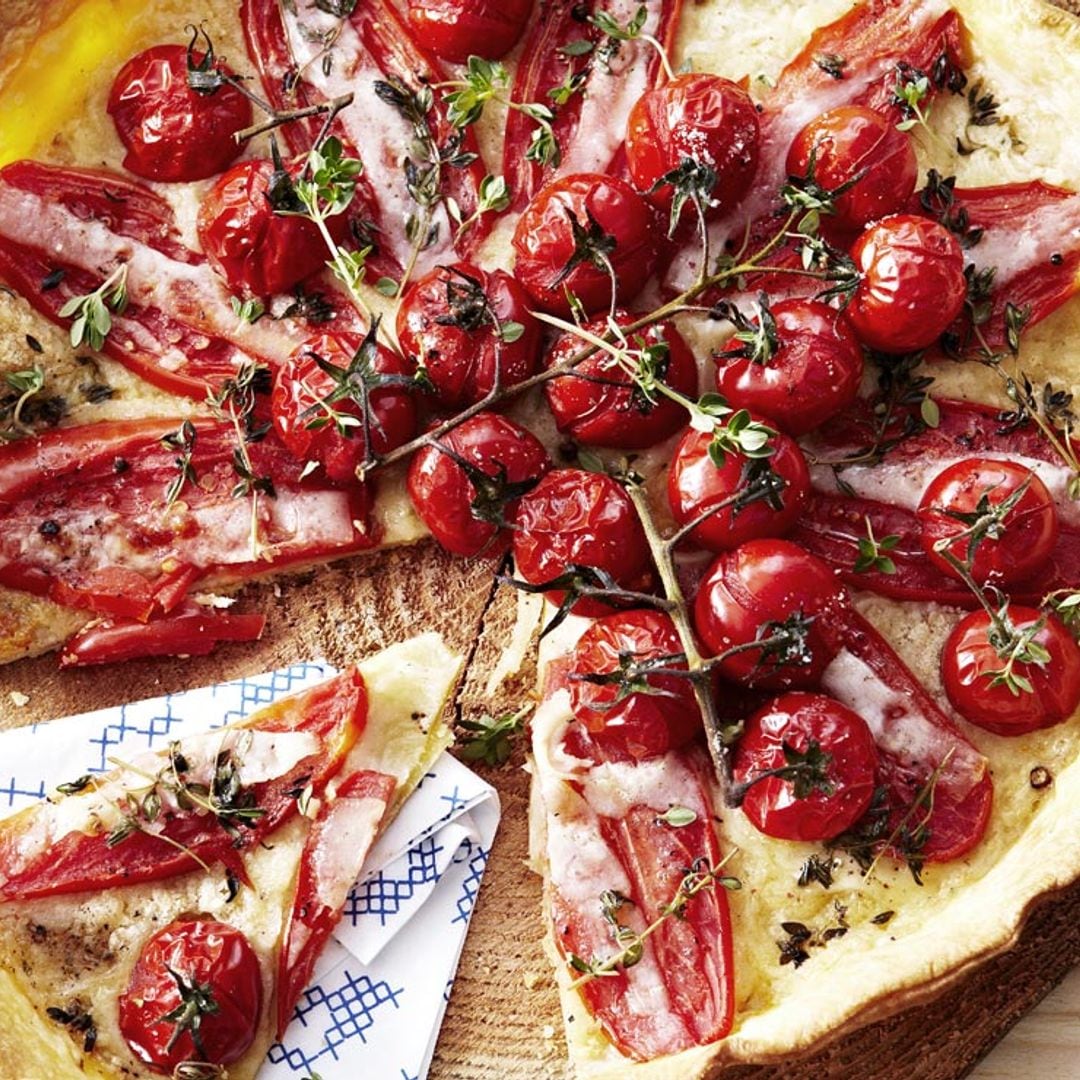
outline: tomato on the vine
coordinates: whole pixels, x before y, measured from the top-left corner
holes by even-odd
[[[656,391],[650,396],[638,387],[612,354],[599,349],[575,366],[572,372],[545,383],[545,394],[559,431],[586,445],[635,449],[645,449],[675,433],[686,422],[684,406]],[[698,377],[696,359],[673,323],[659,322],[629,336],[628,347],[633,352],[640,352],[662,382],[683,396],[696,400]],[[556,341],[546,360],[549,368],[566,362],[588,345],[578,335],[566,332]],[[608,326],[606,317],[587,323],[583,329],[602,338]],[[614,318],[622,328],[631,325],[637,316],[620,310]]]
[[[665,668],[686,670],[686,662],[681,657],[683,648],[670,615],[649,609],[636,609],[612,614],[593,622],[578,641],[571,655],[567,676],[573,714],[603,750],[619,760],[642,760],[660,756],[691,741],[702,729],[701,716],[689,678],[677,675],[649,674],[631,677],[630,683],[642,683],[649,689],[630,692],[616,681],[589,681],[589,677],[610,676],[625,669],[624,657],[637,664],[655,661]]]
[[[1000,735],[1017,735],[1055,725],[1071,717],[1080,705],[1080,647],[1061,621],[1053,614],[1045,615],[1036,609],[1010,604],[993,621],[986,610],[971,611],[958,623],[947,640],[942,653],[942,676],[946,695],[959,714],[980,727]],[[1010,655],[1017,644],[1028,659],[1015,659],[1010,665]]]
[[[792,543],[784,540],[766,539],[748,542],[734,551],[723,553],[713,563],[699,588],[694,601],[694,627],[712,656],[731,652],[719,665],[723,675],[741,684],[776,689],[815,689],[836,652],[821,628],[840,614],[848,600],[838,578],[824,562]]]
[[[833,200],[834,214],[827,219],[848,230],[860,230],[871,222],[902,210],[915,189],[918,176],[918,163],[910,135],[897,129],[892,119],[864,106],[848,105],[826,111],[797,133],[789,150],[786,165],[789,175],[811,180],[829,193],[856,181]]]
[[[619,589],[641,591],[650,586],[653,575],[648,545],[639,519],[627,494],[617,482],[607,475],[576,469],[559,469],[549,472],[534,489],[521,499],[514,524],[513,552],[518,574],[531,585],[541,585],[580,567],[608,574]],[[578,615],[595,616],[608,613],[613,606],[598,598],[585,597],[575,601],[571,610]],[[553,603],[562,604],[567,592],[562,588],[554,588],[546,593]]]
[[[760,129],[758,114],[750,95],[738,84],[715,74],[684,72],[658,88],[645,91],[629,113],[626,146],[627,163],[633,183],[659,208],[671,210],[676,185],[663,179],[688,161],[714,170],[716,181],[711,193],[711,212],[724,212],[733,208],[749,189],[757,169]]]
[[[857,396],[863,370],[863,354],[850,322],[843,313],[819,301],[796,298],[762,306],[748,331],[754,332],[754,341],[734,340],[717,354],[716,387],[731,405],[766,414],[791,436],[802,436],[848,408]]]
[[[751,539],[782,535],[792,528],[809,499],[810,481],[807,463],[798,445],[788,436],[767,426],[761,430],[770,432],[766,444],[758,453],[769,456],[751,456],[727,443],[717,449],[717,434],[689,428],[674,452],[668,478],[668,501],[676,521],[684,526],[699,518],[703,519],[690,533],[695,543],[715,551],[729,550]],[[739,423],[740,412],[725,420],[726,430]],[[750,423],[768,424],[750,416]]]
[[[631,301],[648,279],[656,263],[656,219],[648,203],[623,180],[600,174],[575,174],[558,179],[538,192],[520,216],[512,239],[516,255],[515,275],[537,304],[552,313],[567,314],[572,309],[566,293],[572,293],[588,313],[594,313],[616,302]]]
[[[223,84],[208,93],[192,89],[188,81],[188,48],[178,44],[163,44],[144,50],[127,61],[113,81],[107,108],[126,151],[123,166],[136,175],[150,180],[178,182],[200,180],[220,172],[235,159],[241,148],[232,135],[252,123],[252,104],[233,85]]]
[[[433,384],[439,405],[447,409],[459,409],[482,400],[493,388],[497,372],[500,386],[504,388],[528,378],[536,370],[541,337],[540,326],[528,311],[529,299],[517,281],[501,270],[488,272],[466,263],[437,267],[409,286],[396,315],[397,335],[402,348],[422,366]]]
[[[1054,550],[1058,535],[1058,517],[1052,495],[1036,474],[1018,463],[976,456],[953,463],[935,476],[926,487],[917,510],[921,542],[929,557],[940,569],[954,577],[961,576],[937,546],[956,536],[955,543],[947,544],[946,551],[959,562],[966,565],[971,544],[975,544],[970,570],[976,581],[1005,585],[1026,579],[1041,568]]]
[[[967,292],[963,252],[954,234],[933,220],[913,215],[899,214],[886,217],[866,229],[855,242],[850,253],[861,276],[847,310],[860,340],[872,348],[895,354],[911,352],[931,346],[962,312]]]
[[[407,482],[411,503],[441,546],[458,555],[471,556],[485,552],[495,555],[507,548],[505,524],[514,518],[520,497],[550,468],[550,460],[542,444],[531,432],[499,414],[481,412],[451,429],[437,443],[424,446],[411,459]]]
[[[408,0],[408,18],[417,40],[441,59],[454,63],[463,63],[472,55],[496,60],[510,51],[521,37],[533,7],[533,0]]]
[[[416,405],[410,390],[412,371],[407,362],[388,349],[346,334],[324,333],[306,340],[275,373],[271,404],[273,425],[282,441],[297,460],[319,462],[330,479],[341,484],[356,481],[356,469],[367,458],[367,439],[362,403],[365,383],[370,412],[368,426],[373,454],[382,454],[408,441],[416,432]],[[372,371],[364,372],[364,351],[368,352]],[[319,360],[337,369],[337,375],[320,367]]]
[[[874,794],[878,754],[874,738],[864,719],[842,703],[824,694],[791,692],[775,698],[748,719],[732,760],[733,776],[737,785],[746,785],[742,808],[753,825],[765,835],[785,840],[818,841],[834,838],[854,824],[867,811]]]
[[[250,1048],[261,1022],[262,980],[258,958],[244,934],[230,925],[206,918],[176,921],[158,931],[144,944],[119,1001],[119,1029],[134,1054],[154,1071],[171,1072],[180,1063],[193,1060],[222,1066],[238,1060]]]

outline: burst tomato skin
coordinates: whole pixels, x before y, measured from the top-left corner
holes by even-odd
[[[858,230],[883,217],[901,211],[914,191],[918,176],[918,163],[910,135],[898,130],[891,119],[864,106],[850,105],[828,110],[812,121],[797,134],[788,152],[786,167],[789,175],[803,177],[808,175],[812,154],[814,158],[814,181],[823,188],[832,192],[862,173],[858,182],[834,199],[835,213],[827,219],[845,229]]]
[[[119,1027],[132,1052],[155,1071],[170,1072],[176,1065],[193,1059],[224,1066],[240,1058],[252,1044],[261,1019],[262,983],[258,958],[243,933],[230,925],[204,918],[177,921],[156,932],[144,945],[119,1002]],[[180,1034],[171,1049],[168,1045],[176,1026],[161,1019],[182,1003],[177,983],[168,968],[190,981],[208,986],[218,1011],[203,1015],[198,1033],[206,1056],[196,1048],[189,1030]]]
[[[361,341],[352,335],[325,333],[309,338],[276,370],[271,400],[272,422],[281,440],[298,461],[317,461],[331,480],[344,484],[356,482],[356,469],[366,458],[366,443],[362,426],[348,426],[349,435],[342,434],[333,420],[322,426],[309,426],[327,414],[316,407],[337,388],[334,379],[317,365],[316,356],[342,370],[348,367]],[[407,387],[398,384],[373,388],[369,395],[372,414],[371,433],[372,450],[377,454],[385,453],[415,436],[417,426],[415,402]],[[373,364],[378,374],[407,377],[413,373],[406,361],[380,346]],[[330,406],[339,413],[362,423],[363,411],[358,402],[346,397]]]
[[[766,539],[749,542],[716,558],[697,591],[693,611],[695,628],[711,655],[718,655],[734,647],[756,641],[768,623],[783,622],[796,613],[812,620],[807,631],[805,653],[784,662],[772,658],[763,660],[760,651],[751,649],[726,658],[720,665],[721,674],[737,683],[772,689],[815,689],[836,651],[816,625],[838,617],[848,601],[838,578],[824,562],[787,540]]]
[[[683,73],[656,89],[645,91],[629,114],[626,144],[627,162],[633,184],[661,209],[670,210],[675,192],[670,182],[652,190],[661,179],[687,159],[714,168],[717,178],[710,214],[731,210],[748,191],[757,169],[760,128],[758,113],[749,95],[740,85],[719,76],[705,73]]]
[[[211,264],[234,293],[263,297],[286,291],[324,266],[330,255],[314,223],[305,218],[274,213],[267,197],[267,188],[275,168],[268,159],[241,161],[221,175],[204,199],[198,214],[197,227],[200,243]],[[335,239],[342,239],[347,223],[343,214],[328,219],[327,225]]]
[[[397,335],[402,348],[428,371],[439,405],[453,411],[478,402],[491,391],[498,371],[500,386],[506,387],[530,377],[537,367],[541,340],[540,326],[528,311],[529,299],[517,281],[500,269],[489,273],[465,262],[449,267],[437,267],[410,286],[396,314]],[[486,298],[492,312],[478,314],[479,323],[472,328],[469,316],[455,317],[450,298],[478,288]],[[513,322],[525,327],[521,337],[511,343],[500,340],[490,313],[502,324]]]
[[[783,507],[775,509],[761,498],[740,508],[732,506],[712,514],[693,529],[691,536],[695,543],[714,551],[730,550],[752,539],[782,535],[791,529],[807,504],[810,487],[809,471],[802,452],[793,440],[781,432],[777,432],[768,439],[774,453],[767,460],[770,468],[783,480],[785,486],[779,495]],[[668,477],[668,501],[675,519],[681,525],[686,525],[713,507],[735,496],[743,486],[744,471],[755,464],[739,453],[727,451],[723,465],[717,466],[708,454],[712,434],[689,429],[675,450]]]
[[[418,514],[441,545],[451,553],[468,556],[484,553],[498,555],[507,548],[507,532],[494,522],[479,519],[472,513],[472,504],[477,495],[476,488],[461,465],[431,444],[413,455],[408,474],[407,485],[411,501]],[[482,412],[457,426],[440,440],[450,450],[491,477],[505,469],[505,479],[512,484],[536,480],[549,470],[551,463],[543,446],[532,433],[502,415]],[[519,500],[513,499],[503,505],[501,512],[505,520],[513,520]]]
[[[873,797],[878,754],[872,733],[863,718],[840,702],[824,694],[789,692],[774,699],[749,718],[733,758],[733,776],[740,785],[768,770],[786,767],[784,744],[805,755],[812,739],[831,760],[823,770],[833,793],[828,794],[817,787],[799,799],[793,780],[774,776],[749,786],[742,805],[747,817],[759,831],[774,838],[799,841],[820,841],[835,837],[853,825],[868,808]]]
[[[181,45],[163,44],[144,50],[127,61],[113,81],[107,108],[127,152],[122,165],[137,176],[156,181],[179,182],[201,180],[222,171],[235,159],[241,149],[232,135],[252,122],[252,105],[234,86],[224,85],[211,94],[199,94],[188,86],[187,48]]]
[[[1023,466],[1010,461],[970,457],[950,465],[935,476],[924,491],[917,510],[922,546],[931,560],[944,572],[956,578],[961,577],[942,554],[934,550],[936,544],[963,533],[969,527],[951,514],[973,514],[984,495],[992,506],[998,506],[1026,484],[1027,488],[1003,520],[1003,533],[997,538],[985,536],[975,550],[972,572],[977,581],[1008,585],[1026,579],[1041,568],[1053,551],[1058,537],[1058,518],[1053,498],[1038,476]],[[946,549],[962,563],[966,559],[968,544],[965,538],[960,537]]]
[[[808,433],[849,407],[856,399],[863,370],[863,353],[846,315],[819,301],[794,298],[777,302],[771,309],[777,328],[779,347],[765,363],[738,354],[742,343],[736,341],[717,354],[716,387],[731,405],[766,414],[793,438]]]
[[[598,174],[575,174],[558,179],[538,192],[519,218],[512,241],[516,254],[515,275],[535,303],[549,312],[566,315],[570,310],[565,291],[573,292],[589,314],[607,308],[612,302],[613,281],[608,272],[586,260],[564,275],[565,269],[575,252],[571,217],[587,232],[594,221],[604,235],[615,242],[608,256],[617,283],[616,302],[628,302],[641,290],[656,264],[656,218],[646,201],[623,180]]]
[[[631,380],[610,354],[597,350],[575,367],[573,372],[545,383],[545,395],[559,430],[583,445],[637,449],[645,449],[674,434],[684,423],[685,411],[681,405],[663,396],[654,404],[631,389]],[[685,396],[696,397],[698,376],[695,357],[673,323],[656,323],[632,337],[632,347],[637,348],[639,336],[647,347],[662,342],[669,346],[663,382]],[[546,360],[549,368],[567,361],[584,347],[580,338],[568,333],[557,339]],[[602,337],[607,328],[607,318],[599,318],[585,325],[585,330]],[[636,316],[620,310],[615,318],[621,327],[630,325]],[[616,381],[622,385],[616,386],[590,381],[598,378]]]
[[[866,229],[855,242],[850,252],[861,277],[847,312],[862,343],[886,353],[901,354],[931,346],[962,311],[967,290],[962,249],[954,235],[933,220],[912,215],[898,214],[886,217]]]
[[[680,654],[684,650],[669,615],[644,608],[610,614],[592,623],[579,640],[571,654],[568,678],[573,714],[606,753],[620,760],[642,760],[658,757],[693,740],[703,727],[690,679],[671,675],[646,675],[645,680],[655,693],[631,693],[616,704],[619,688],[613,684],[594,684],[583,680],[580,676],[606,674],[620,670],[620,653],[630,653],[637,662]],[[664,666],[685,670],[685,662],[671,661]]]
[[[638,591],[647,588],[652,578],[648,545],[634,509],[625,491],[609,476],[576,469],[559,469],[550,471],[535,488],[521,499],[515,519],[513,555],[520,578],[536,586],[562,575],[571,564],[607,571],[621,588]],[[611,607],[599,599],[587,598],[575,601],[572,613],[593,617],[610,613]],[[553,603],[562,603],[565,593],[553,589],[546,594]]]
[[[441,59],[454,63],[464,63],[471,54],[490,59],[498,59],[510,51],[521,37],[533,6],[532,0],[408,0],[408,19],[418,41]]]
[[[1032,639],[1050,653],[1050,660],[1044,665],[1033,663],[1016,663],[1012,671],[1031,683],[1032,692],[1021,690],[1014,695],[1005,684],[993,685],[994,673],[1004,669],[1005,661],[990,640],[991,626],[989,615],[982,609],[966,615],[957,625],[946,642],[942,656],[942,674],[945,691],[954,708],[969,721],[984,729],[999,735],[1018,735],[1055,725],[1070,718],[1080,706],[1080,647],[1059,619],[1052,614],[1045,616],[1045,624]],[[1037,609],[1010,604],[1008,614],[1013,627],[1021,632],[1033,626],[1044,616]]]

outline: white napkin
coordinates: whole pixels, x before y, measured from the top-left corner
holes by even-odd
[[[443,753],[370,853],[361,881],[348,898],[342,922],[316,968],[314,983],[305,991],[284,1040],[271,1048],[258,1080],[319,1076],[326,1080],[363,1076],[378,1080],[423,1080],[427,1073],[473,907],[500,816],[497,792],[451,756]],[[34,803],[60,784],[86,773],[109,771],[108,758],[161,747],[170,740],[236,720],[275,700],[332,677],[336,670],[323,662],[300,664],[266,674],[0,733],[0,815]]]

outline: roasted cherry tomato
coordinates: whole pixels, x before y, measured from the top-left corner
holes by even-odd
[[[753,180],[758,161],[759,121],[757,111],[748,93],[736,83],[716,75],[704,73],[685,73],[642,95],[631,110],[628,121],[626,152],[632,182],[659,207],[670,210],[675,188],[663,178],[689,160],[714,170],[717,181],[712,191],[713,212],[723,212],[732,209],[747,192]]]
[[[867,107],[851,105],[829,110],[812,121],[797,134],[787,155],[787,171],[791,176],[811,179],[826,191],[835,191],[859,176],[854,184],[833,200],[835,214],[828,219],[849,230],[860,230],[871,222],[902,210],[915,189],[918,176],[918,163],[910,136],[898,130],[893,120]],[[814,173],[810,177],[811,159]]]
[[[625,670],[624,657],[635,664],[659,660],[664,667],[686,670],[685,660],[676,659],[684,650],[669,615],[646,608],[611,614],[591,624],[579,640],[571,656],[568,677],[573,715],[591,734],[594,741],[609,755],[622,760],[640,760],[660,756],[691,741],[703,727],[690,679],[676,675],[629,675],[631,683],[643,680],[650,692],[626,692],[626,683],[589,681],[590,677],[607,676]]]
[[[239,1059],[251,1045],[261,1022],[262,982],[258,958],[244,934],[232,926],[209,919],[194,919],[174,922],[155,933],[143,947],[119,1003],[119,1029],[134,1054],[156,1072],[170,1072],[180,1063],[193,1060],[223,1066]]]
[[[586,445],[638,449],[647,448],[675,433],[686,422],[684,406],[656,392],[654,402],[639,389],[611,354],[598,349],[574,368],[572,373],[545,383],[545,393],[559,431]],[[696,398],[698,377],[696,360],[679,331],[670,323],[663,321],[631,335],[629,345],[635,351],[653,350],[663,382],[686,397]],[[586,346],[580,337],[567,332],[557,340],[547,359],[549,368],[565,362]],[[608,327],[606,317],[587,324],[585,330],[602,337]],[[620,326],[629,326],[637,317],[622,310],[615,315]]]
[[[1017,735],[1054,725],[1071,717],[1080,705],[1080,647],[1058,618],[1021,605],[1009,605],[1004,618],[991,619],[987,611],[977,610],[966,615],[954,629],[943,648],[942,673],[945,691],[954,708],[969,721],[999,735]],[[1028,635],[1040,659],[1014,661],[1009,668],[1009,655],[1018,637]]]
[[[733,775],[737,784],[747,786],[742,808],[757,830],[776,839],[818,842],[835,837],[853,825],[867,810],[873,798],[878,755],[873,735],[862,717],[837,700],[822,694],[791,692],[777,697],[749,718],[733,758]]]
[[[316,225],[311,220],[297,216],[284,216],[275,212],[268,192],[275,170],[269,159],[244,161],[232,167],[217,180],[200,207],[197,222],[199,240],[208,259],[233,292],[261,296],[284,292],[324,266],[330,255]],[[343,214],[328,218],[327,227],[340,240],[348,224]]]
[[[521,499],[515,521],[513,552],[518,574],[529,584],[539,585],[563,575],[572,567],[585,567],[605,572],[623,589],[639,591],[651,585],[652,573],[648,546],[637,515],[625,491],[610,476],[576,469],[560,469],[549,472],[532,491]],[[591,616],[607,614],[612,607],[595,597],[576,600],[571,610],[576,614]],[[546,594],[553,603],[562,604],[566,591],[555,588]]]
[[[754,540],[719,556],[711,566],[696,595],[694,607],[695,628],[711,655],[719,655],[759,640],[764,642],[762,649],[748,648],[726,657],[720,666],[724,676],[744,684],[775,689],[814,689],[836,652],[818,626],[837,618],[848,600],[836,574],[823,562],[789,541]]]
[[[971,457],[952,464],[936,475],[926,487],[917,510],[921,543],[932,561],[941,569],[954,577],[962,576],[935,546],[953,536],[957,539],[945,549],[958,561],[966,564],[972,543],[976,543],[970,571],[977,581],[1000,585],[1022,581],[1038,571],[1053,552],[1058,538],[1058,518],[1053,498],[1041,480],[1030,470],[1011,461]]]
[[[750,539],[782,535],[792,528],[808,501],[810,486],[809,470],[801,450],[790,437],[768,426],[770,456],[751,458],[734,449],[724,449],[720,465],[710,452],[717,435],[689,428],[675,450],[668,477],[668,500],[673,514],[679,525],[686,525],[722,504],[724,508],[711,513],[691,533],[694,542],[715,551],[732,549]],[[744,409],[727,420],[727,424],[739,423],[739,416],[747,417]],[[769,424],[754,417],[753,422]]]
[[[138,176],[157,181],[197,181],[222,171],[235,159],[241,148],[232,135],[252,123],[252,105],[238,89],[225,83],[209,94],[195,91],[188,85],[188,50],[184,45],[157,45],[132,57],[119,71],[111,89],[107,107],[126,150],[123,166]]]
[[[574,174],[555,181],[537,193],[519,218],[512,241],[516,254],[515,275],[535,302],[548,311],[565,314],[571,310],[566,294],[572,293],[591,314],[611,306],[613,289],[617,303],[629,301],[642,289],[656,263],[656,222],[650,206],[623,180],[598,174]]]
[[[408,19],[418,42],[441,59],[455,63],[464,63],[472,54],[493,60],[502,57],[514,47],[522,35],[533,6],[532,0],[408,0]]]
[[[489,273],[467,263],[436,268],[409,287],[396,315],[397,336],[403,349],[423,366],[434,387],[440,406],[455,410],[479,401],[492,389],[497,371],[503,388],[530,377],[537,365],[540,346],[540,326],[528,311],[529,300],[518,282],[499,269]],[[510,326],[514,333],[502,332],[515,339],[507,342],[497,328]],[[511,323],[523,328],[518,338]]]
[[[793,436],[803,435],[847,409],[856,399],[863,371],[863,353],[847,317],[825,303],[803,299],[788,299],[760,309],[753,325],[759,332],[754,342],[734,340],[717,355],[716,386],[732,405],[762,413],[774,420],[782,430]]]
[[[358,337],[326,333],[309,339],[276,371],[271,402],[273,424],[282,441],[297,460],[318,462],[332,481],[345,484],[356,479],[356,470],[368,454],[358,373],[351,380],[347,374],[362,343]],[[368,376],[369,428],[373,453],[384,454],[416,435],[416,407],[410,390],[411,370],[406,361],[379,345],[373,359],[374,374]],[[341,374],[335,377],[319,366],[318,359],[333,365]],[[335,401],[328,400],[351,383],[351,392]]]
[[[961,312],[967,291],[963,253],[955,236],[941,225],[924,217],[899,214],[887,217],[866,229],[850,251],[861,277],[847,311],[861,341],[872,348],[895,354],[915,351],[932,345]]]
[[[434,445],[425,446],[413,456],[408,473],[408,489],[414,508],[440,544],[455,554],[470,556],[485,552],[495,555],[506,549],[504,525],[515,515],[519,499],[551,466],[543,445],[527,430],[499,414],[482,412],[453,428]]]

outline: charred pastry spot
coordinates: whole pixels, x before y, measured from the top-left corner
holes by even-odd
[[[48,932],[45,926],[41,924],[32,924],[29,929],[31,941],[35,944],[40,944],[44,943],[48,936]]]
[[[38,530],[39,534],[45,537],[55,537],[61,532],[61,526],[55,519],[47,519],[39,525]]]
[[[1050,255],[1050,263],[1054,266],[1061,266],[1064,261],[1063,255],[1059,252],[1055,252]]]
[[[1032,788],[1036,790],[1041,790],[1050,786],[1053,782],[1053,776],[1049,770],[1043,766],[1037,766],[1032,768],[1029,774],[1029,782]]]
[[[43,278],[40,287],[42,292],[46,292],[58,287],[63,280],[66,272],[63,268],[57,268]]]

